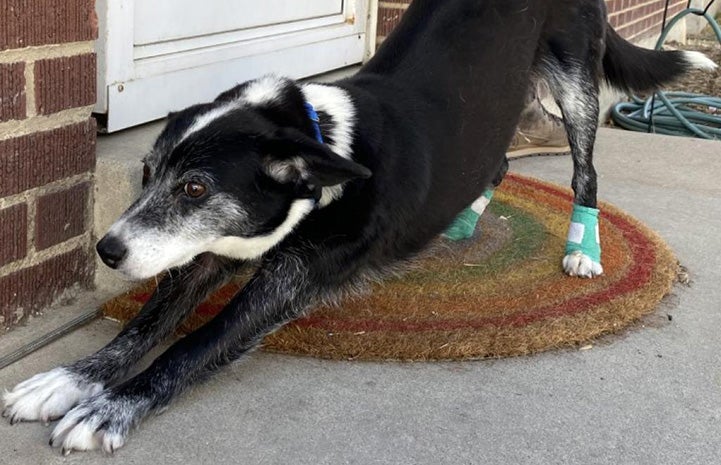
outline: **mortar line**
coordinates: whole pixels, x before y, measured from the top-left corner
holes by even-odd
[[[61,111],[50,115],[38,115],[21,120],[13,120],[0,123],[0,141],[55,129],[87,121],[91,116],[93,106],[84,106]]]
[[[26,109],[26,118],[31,118],[37,116],[37,112],[35,94],[35,61],[27,61],[25,64],[25,87]]]
[[[55,44],[39,46],[34,46],[0,51],[0,63],[10,63],[31,61],[35,61],[43,59],[49,59],[86,54],[91,53],[95,53],[94,45],[94,41],[84,41],[80,42],[75,42],[64,44]]]
[[[32,259],[37,253],[35,246],[35,232],[36,220],[37,204],[38,196],[36,191],[35,193],[29,195],[26,202],[28,215],[27,220],[27,254],[26,258]]]
[[[50,259],[79,248],[86,250],[91,241],[91,231],[85,231],[84,233],[31,255],[29,254],[24,259],[11,263],[0,268],[0,276],[6,276],[40,264]]]
[[[88,171],[82,173],[76,174],[28,189],[21,192],[0,198],[0,209],[7,208],[26,201],[30,195],[34,195],[39,192],[43,194],[56,192],[73,185],[86,181],[94,181],[93,172]]]

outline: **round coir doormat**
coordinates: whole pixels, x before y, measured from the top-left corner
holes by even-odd
[[[611,205],[601,204],[601,231],[605,276],[591,280],[567,277],[560,267],[572,204],[570,191],[540,181],[510,174],[504,181],[489,209],[483,216],[476,236],[466,241],[454,242],[439,240],[403,276],[375,285],[367,295],[343,302],[340,307],[319,308],[267,337],[263,343],[263,350],[336,359],[388,360],[453,360],[520,355],[582,343],[600,335],[618,331],[652,310],[670,290],[676,278],[677,262],[668,248],[655,233]],[[104,304],[105,315],[124,322],[136,314],[152,292],[154,281]],[[240,280],[218,291],[191,316],[180,329],[180,333],[189,332],[214,316],[242,284]]]

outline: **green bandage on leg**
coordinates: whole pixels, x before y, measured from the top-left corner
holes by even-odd
[[[444,233],[443,236],[451,240],[456,241],[470,238],[473,234],[480,216],[480,215],[469,207],[462,211],[454,220]]]
[[[490,202],[493,196],[493,189],[487,189],[480,198],[475,201],[471,206],[462,211],[444,233],[443,236],[451,240],[456,241],[471,238],[476,228],[480,216]]]
[[[599,210],[594,208],[586,207],[574,204],[566,245],[566,256],[579,251],[590,258],[595,263],[600,264],[601,260],[601,253],[599,227],[598,218]]]

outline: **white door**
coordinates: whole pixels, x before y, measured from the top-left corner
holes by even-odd
[[[271,72],[295,78],[304,77],[361,62],[368,48],[366,30],[369,0],[98,0],[97,7],[100,20],[100,36],[97,47],[98,57],[98,102],[95,109],[104,130],[111,132],[164,117],[168,112],[214,98],[218,93],[246,80]]]

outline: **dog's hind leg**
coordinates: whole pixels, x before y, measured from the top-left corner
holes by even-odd
[[[182,268],[169,271],[159,284],[156,291],[140,312],[111,342],[94,354],[75,362],[37,375],[20,384],[3,396],[5,407],[2,416],[9,417],[11,422],[40,420],[45,422],[62,416],[79,402],[101,392],[105,386],[118,380],[158,342],[169,335],[184,318],[214,289],[224,282],[237,267],[235,263],[206,254]]]
[[[109,453],[123,445],[131,426],[136,425],[152,410],[161,410],[169,404],[173,398],[193,383],[206,377],[218,368],[254,348],[262,337],[299,315],[325,287],[320,285],[322,280],[312,276],[337,276],[343,274],[344,268],[323,264],[322,268],[316,267],[314,273],[296,257],[290,256],[275,259],[263,266],[249,282],[215,318],[199,329],[178,341],[157,359],[144,372],[81,403],[67,414],[51,434],[51,445],[68,450],[84,450],[102,448]]]
[[[589,66],[584,67],[580,64],[594,60],[568,60],[563,63],[554,59],[549,59],[546,76],[552,93],[562,112],[573,160],[573,173],[572,186],[574,193],[574,205],[563,264],[564,271],[571,276],[591,278],[602,274],[600,239],[598,228],[597,189],[597,176],[593,164],[593,151],[598,123],[599,109],[598,97],[599,89],[598,78]]]

